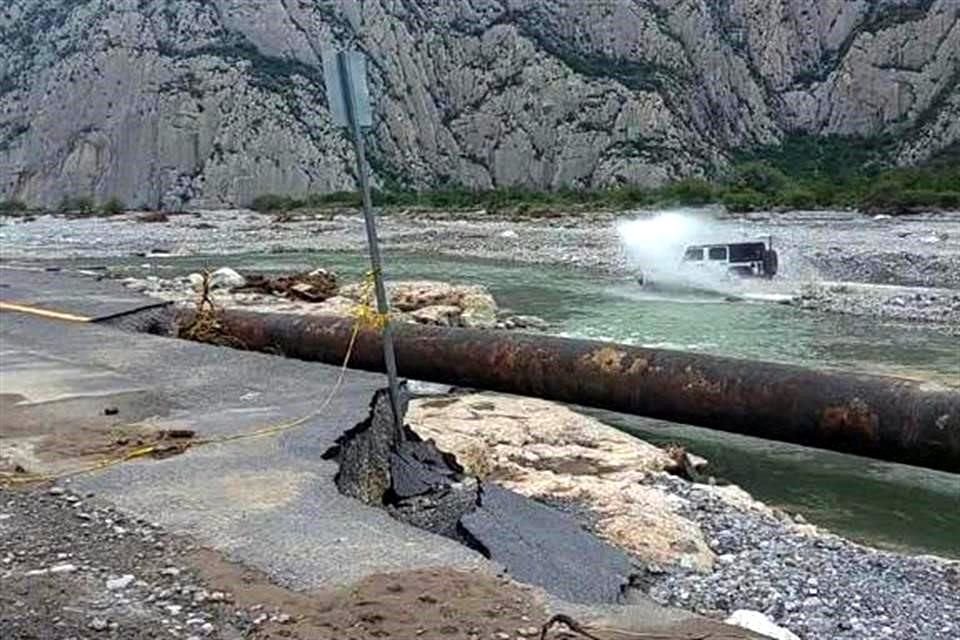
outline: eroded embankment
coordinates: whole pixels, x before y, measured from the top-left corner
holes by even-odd
[[[403,522],[457,540],[503,566],[517,580],[542,587],[550,593],[573,602],[618,602],[625,598],[637,566],[627,554],[584,530],[574,517],[533,500],[493,482],[481,480],[467,472],[452,455],[440,451],[432,441],[426,441],[408,427],[396,429],[387,393],[380,391],[373,401],[369,419],[347,432],[327,454],[341,465],[335,482],[342,493],[384,510]]]

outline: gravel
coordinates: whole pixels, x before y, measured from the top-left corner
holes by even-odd
[[[960,212],[919,215],[878,220],[852,212],[795,212],[733,216],[718,210],[689,210],[715,219],[714,227],[733,237],[773,238],[783,257],[784,274],[792,278],[814,278],[915,286],[960,288]],[[349,210],[300,215],[280,224],[271,216],[240,210],[232,211],[205,211],[171,217],[167,224],[144,224],[134,215],[72,220],[46,215],[27,221],[8,218],[0,230],[6,258],[110,257],[159,253],[178,255],[302,251],[349,251],[364,247],[365,233],[362,217]],[[381,240],[388,249],[542,264],[563,265],[622,274],[629,270],[616,227],[619,221],[655,215],[650,211],[561,215],[553,218],[510,218],[482,212],[394,212],[380,217]]]
[[[194,546],[188,541],[169,535],[154,524],[126,517],[112,507],[97,503],[88,495],[77,495],[59,486],[48,490],[13,491],[0,489],[0,512],[7,516],[0,523],[0,635],[5,640],[44,638],[121,638],[128,640],[195,636],[205,638],[242,638],[252,627],[251,612],[230,605],[231,595],[223,594],[214,602],[200,577],[188,568],[171,573],[168,569],[182,565]],[[74,516],[81,507],[87,517],[81,520]]]
[[[693,484],[676,478],[659,476],[650,480],[687,501],[681,511],[701,526],[718,558],[716,571],[706,576],[677,570],[655,575],[649,593],[659,603],[680,606],[720,619],[739,609],[758,610],[805,640],[888,638],[899,640],[956,640],[960,635],[960,562],[913,556],[868,548],[829,534],[812,535],[792,526],[790,522],[757,511],[742,511]]]
[[[925,323],[951,335],[960,335],[960,289],[932,288],[912,288],[888,285],[822,284],[803,285],[800,295],[793,300],[792,304],[802,309],[842,314],[902,323]]]
[[[774,282],[781,291],[797,291],[803,284],[834,281],[960,290],[960,212],[872,218],[853,212],[795,212],[730,215],[711,208],[696,213],[712,218],[711,229],[733,239],[772,237],[781,257],[781,277]],[[0,229],[6,259],[102,258],[135,255],[208,255],[259,252],[356,251],[365,245],[363,219],[353,210],[301,214],[281,223],[270,215],[238,210],[198,212],[172,216],[163,224],[141,223],[137,214],[75,220],[45,215],[32,220],[7,219]],[[654,215],[651,211],[575,213],[536,219],[493,215],[486,212],[393,212],[380,217],[380,234],[386,250],[572,267],[619,275],[632,272],[616,228],[619,221]],[[905,303],[899,311],[875,296],[866,302],[829,291],[808,298],[802,305],[809,309],[955,326],[956,309],[942,303],[917,305],[910,294],[902,297]]]

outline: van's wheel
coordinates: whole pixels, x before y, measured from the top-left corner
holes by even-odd
[[[767,278],[771,278],[777,275],[779,266],[778,254],[776,250],[769,250],[764,252],[763,262],[764,274]]]

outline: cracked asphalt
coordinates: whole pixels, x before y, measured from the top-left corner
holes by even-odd
[[[121,465],[73,480],[76,490],[92,493],[131,514],[191,536],[277,578],[283,584],[299,588],[348,584],[373,573],[439,566],[471,569],[488,564],[480,555],[446,539],[398,523],[385,513],[341,496],[332,481],[337,463],[320,459],[338,435],[365,419],[373,393],[382,384],[379,376],[347,370],[342,387],[328,407],[301,427],[272,437],[195,448],[166,460]],[[19,314],[3,313],[0,334],[3,392],[36,397],[37,412],[49,404],[73,407],[93,393],[110,405],[112,394],[141,389],[144,403],[161,397],[168,408],[166,415],[148,419],[153,426],[194,429],[199,437],[239,434],[309,416],[328,394],[341,373],[337,368],[141,334],[125,333],[94,324],[68,324]],[[130,293],[114,282],[96,282],[65,273],[45,274],[36,298],[72,313],[85,313],[99,295],[110,303],[121,297],[129,301]],[[13,277],[37,279],[3,269],[4,283]],[[59,419],[82,420],[81,415],[60,411]],[[77,303],[68,293],[82,289],[86,295]],[[100,406],[86,402],[83,409],[96,412]],[[48,389],[57,389],[56,397],[43,396]],[[20,388],[29,370],[29,388]],[[146,417],[130,408],[133,419]],[[99,388],[90,389],[90,380],[99,381]],[[65,294],[58,302],[56,290]]]

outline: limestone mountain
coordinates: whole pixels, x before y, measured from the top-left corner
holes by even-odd
[[[345,135],[332,124],[325,105],[320,56],[326,48],[360,48],[370,57],[370,87],[376,102],[376,124],[369,134],[372,167],[380,184],[560,187],[630,183],[648,185],[722,169],[736,150],[780,141],[786,134],[894,136],[893,162],[915,164],[960,140],[960,0],[240,0],[5,0],[0,11],[0,196],[52,207],[66,196],[118,197],[134,207],[235,206],[267,192],[297,194],[338,190],[352,186],[352,151]]]

